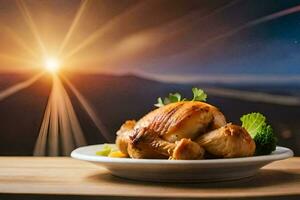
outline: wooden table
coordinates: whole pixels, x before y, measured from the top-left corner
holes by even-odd
[[[79,199],[132,199],[142,197],[142,199],[183,198],[247,198],[262,199],[262,197],[269,199],[300,199],[300,158],[293,158],[286,160],[273,163],[263,168],[256,176],[249,178],[237,181],[213,183],[183,184],[158,183],[142,182],[128,180],[115,177],[109,174],[105,169],[86,162],[80,161],[65,157],[50,158],[48,157],[0,157],[0,199]]]

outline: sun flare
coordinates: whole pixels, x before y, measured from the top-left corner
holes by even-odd
[[[45,68],[50,72],[55,73],[59,70],[60,66],[60,63],[58,59],[54,58],[47,58],[44,63]]]

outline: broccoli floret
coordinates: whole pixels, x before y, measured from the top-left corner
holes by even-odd
[[[273,130],[271,126],[269,125],[264,125],[266,126],[262,126],[262,127],[253,138],[255,142],[256,146],[255,154],[258,155],[267,155],[274,151],[276,147],[277,140],[273,132]]]
[[[272,127],[266,123],[266,117],[264,116],[260,113],[251,113],[241,117],[242,125],[248,132],[251,136],[255,142],[256,146],[256,150],[255,154],[258,155],[265,155],[269,154],[273,151],[275,150],[276,146],[277,140],[274,134]]]

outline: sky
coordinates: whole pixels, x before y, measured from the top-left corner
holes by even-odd
[[[46,57],[57,57],[66,69],[86,73],[134,73],[160,77],[201,77],[205,76],[213,77],[241,75],[249,77],[277,77],[287,80],[293,75],[293,80],[300,80],[300,61],[299,57],[300,43],[300,0],[259,0],[191,1],[151,0],[147,1],[129,0],[70,1],[66,0],[14,1],[0,0],[0,71],[13,71],[17,72],[41,68]]]
[[[201,48],[201,42],[206,42],[215,37],[206,37],[209,39],[202,39],[199,37],[191,42],[197,41],[200,47],[195,44],[195,49],[175,55],[157,62],[161,69],[151,68],[155,71],[167,72],[171,67],[173,72],[178,71],[179,73],[198,74],[237,74],[260,75],[300,75],[300,69],[299,51],[300,43],[300,13],[295,13],[275,19],[243,29],[221,39],[217,39]],[[213,16],[211,20],[207,19],[206,26],[216,27],[210,23],[219,18],[223,18],[221,23],[225,22],[225,25],[217,25],[216,38],[223,33],[225,35],[232,30],[238,29],[245,24],[261,17],[269,15],[278,11],[286,9],[293,4],[297,5],[296,1],[267,1],[260,2],[256,1],[251,1],[252,6],[247,5],[247,1],[243,1],[244,3],[238,3],[231,7],[224,10],[218,14]],[[219,31],[221,26],[225,26],[225,31]],[[206,30],[200,30],[205,35]],[[233,13],[226,14],[228,11]]]

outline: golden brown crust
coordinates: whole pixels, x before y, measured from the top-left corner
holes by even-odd
[[[210,126],[217,127],[225,125],[226,123],[224,115],[216,108],[206,103],[190,101],[184,102],[179,102],[166,105],[151,112],[138,121],[134,129],[139,129],[145,127],[147,127],[158,133],[161,137],[170,142],[174,142],[183,138],[189,138],[194,139],[200,134],[204,133],[209,125]],[[218,119],[217,121],[214,119]]]
[[[127,120],[121,127],[117,132],[116,143],[117,146],[120,151],[126,155],[128,155],[128,150],[127,152],[128,144],[130,142],[130,138],[129,138],[133,131],[134,125],[135,127],[136,121],[134,120]]]
[[[204,156],[204,149],[196,143],[189,139],[184,138],[174,143],[169,142],[164,140],[160,138],[158,134],[154,133],[153,131],[145,128],[139,130],[137,135],[128,145],[128,153],[130,157],[135,158],[167,158],[177,160],[198,159],[202,159]],[[138,140],[134,139],[138,138]]]
[[[131,158],[165,158],[169,157],[171,159],[203,159],[204,149],[192,140],[198,137],[211,129],[218,128],[226,124],[225,116],[215,107],[202,102],[188,101],[181,102],[172,103],[157,109],[147,114],[137,122],[133,121],[129,121],[125,122],[117,133],[116,143],[122,153],[128,154]]]
[[[128,144],[128,153],[131,158],[167,158],[169,157],[169,153],[171,152],[173,148],[175,148],[174,143],[169,143],[159,138],[158,134],[152,130],[147,128],[143,128],[139,129],[136,129],[134,134],[130,137],[130,141]]]
[[[191,141],[193,140],[183,138],[179,141],[176,142],[176,146],[174,150],[173,151],[172,156],[168,159],[179,160],[190,160],[199,159],[203,159],[205,151],[200,145],[195,142]]]
[[[243,128],[239,126],[231,124],[227,124],[226,126],[220,128],[204,134],[195,141],[200,145],[204,147],[206,151],[215,156],[220,157],[228,158],[239,157],[253,156],[255,151],[255,143],[247,131]]]
[[[175,113],[174,113],[167,131],[160,135],[167,141],[173,142],[177,141],[183,138],[195,139],[199,135],[204,133],[213,120],[213,116],[211,112],[210,111],[208,106],[204,105],[195,104],[191,102],[187,102]]]

